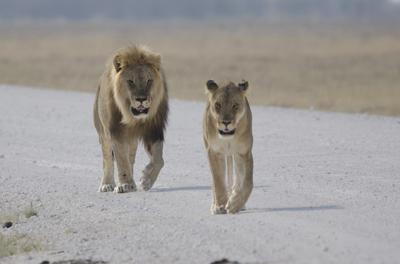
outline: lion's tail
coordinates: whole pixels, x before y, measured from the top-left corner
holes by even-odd
[[[226,155],[226,160],[227,178],[227,190],[229,194],[232,190],[233,184],[233,156],[231,155],[227,156]]]

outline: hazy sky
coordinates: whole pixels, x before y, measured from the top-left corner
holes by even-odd
[[[98,18],[117,19],[161,19],[176,18],[207,19],[215,17],[268,17],[290,17],[295,18],[304,17],[341,18],[345,17],[358,18],[378,17],[386,19],[390,17],[399,17],[400,11],[400,0],[303,0],[299,1],[289,0],[204,0],[200,1],[194,0],[121,0],[57,0],[0,0],[0,20],[37,19],[56,19],[79,20]]]

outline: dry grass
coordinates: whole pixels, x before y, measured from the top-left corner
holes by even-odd
[[[13,255],[20,254],[42,249],[42,245],[37,241],[26,234],[20,234],[13,231],[15,225],[20,223],[20,216],[24,215],[26,219],[28,219],[33,216],[37,216],[38,214],[37,210],[33,207],[33,203],[31,201],[30,205],[25,208],[20,212],[16,212],[6,213],[2,212],[0,215],[0,228],[3,224],[7,222],[11,222],[10,232],[2,233],[0,229],[0,233],[0,258]]]
[[[217,23],[197,25],[149,25],[142,27],[135,24],[129,25],[120,24],[104,27],[97,25],[67,25],[36,27],[3,26],[0,30],[0,83],[5,83],[73,90],[96,91],[97,80],[110,53],[119,47],[132,43],[145,43],[162,54],[172,97],[185,99],[204,100],[203,87],[207,79],[232,79],[238,81],[243,78],[249,80],[251,87],[250,100],[254,104],[323,109],[336,111],[363,112],[391,115],[400,115],[400,29],[393,28],[388,30],[335,27],[327,29],[306,29],[302,27],[291,26],[280,29],[258,25],[247,27],[229,27]]]
[[[36,241],[28,236],[29,235],[17,234],[4,234],[0,233],[0,258],[29,252],[39,250],[41,249],[41,245]]]
[[[26,207],[23,212],[24,215],[27,219],[34,216],[37,216],[38,214],[37,210],[33,207],[33,203],[31,201],[30,206]]]

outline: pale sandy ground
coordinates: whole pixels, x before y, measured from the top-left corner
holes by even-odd
[[[57,89],[94,92],[98,85],[98,79],[104,69],[104,65],[108,57],[117,49],[127,45],[138,44],[146,44],[161,55],[168,82],[171,97],[186,100],[203,100],[205,83],[209,79],[227,79],[238,82],[245,78],[250,84],[252,91],[249,97],[256,105],[319,109],[331,111],[364,113],[400,116],[400,59],[400,23],[397,27],[373,26],[357,26],[347,23],[328,26],[324,24],[280,23],[276,24],[238,21],[211,21],[204,23],[196,23],[192,21],[144,23],[58,23],[19,25],[0,24],[0,83]]]
[[[0,259],[0,263],[39,263],[43,260],[87,259],[102,260],[112,263],[209,263],[224,257],[246,263],[400,263],[400,118],[396,118],[260,107],[253,107],[254,127],[255,188],[245,211],[237,215],[212,216],[209,212],[211,197],[210,183],[211,179],[201,137],[201,119],[204,103],[171,100],[171,112],[165,147],[165,167],[151,192],[120,194],[97,192],[101,173],[100,149],[91,118],[93,94],[0,86],[0,213],[19,212],[32,202],[38,213],[37,217],[23,219],[8,230],[1,229],[1,234],[25,233],[41,243],[44,250],[23,255]],[[136,180],[147,159],[142,151],[137,155]]]

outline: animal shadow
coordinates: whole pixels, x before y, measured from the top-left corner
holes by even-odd
[[[180,187],[164,187],[154,188],[150,191],[153,192],[166,192],[185,191],[211,191],[211,186],[182,186]],[[263,189],[270,187],[266,185],[258,185],[260,186],[255,186],[254,189],[262,188]]]
[[[336,210],[345,209],[341,206],[335,205],[321,205],[319,206],[310,206],[290,207],[286,207],[266,208],[249,208],[241,212],[242,213],[248,213],[267,212],[306,212],[313,211],[332,210]]]

